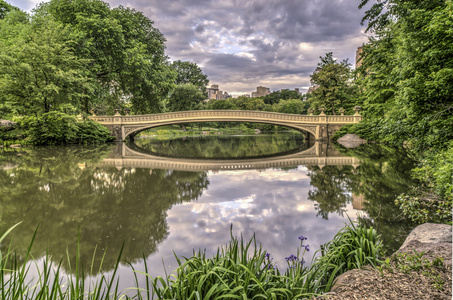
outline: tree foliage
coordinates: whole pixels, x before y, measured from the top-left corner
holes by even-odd
[[[192,110],[204,100],[205,96],[199,88],[191,83],[185,84],[180,84],[176,86],[169,99],[168,106],[168,111],[183,111]]]
[[[308,100],[313,108],[325,107],[326,113],[335,115],[338,110],[342,107],[345,109],[351,108],[355,102],[353,97],[355,88],[350,82],[352,74],[349,63],[346,59],[338,63],[333,57],[333,52],[328,52],[325,57],[320,57],[321,61],[311,77],[311,83],[317,87],[310,95]]]
[[[395,144],[401,144],[408,140],[420,153],[429,148],[444,148],[447,142],[453,138],[451,127],[453,120],[453,60],[452,56],[453,20],[451,13],[453,6],[452,1],[414,1],[390,0],[384,1],[390,10],[378,13],[377,6],[374,13],[367,12],[364,19],[369,21],[369,29],[376,32],[376,38],[372,39],[369,44],[364,47],[363,64],[359,71],[359,82],[362,87],[363,106],[366,110],[367,121],[372,123],[382,138]]]
[[[451,42],[453,38],[453,2],[449,0],[424,1],[418,0],[385,0],[374,3],[364,16],[363,22],[368,22],[368,30],[376,34],[363,48],[362,66],[358,69],[356,82],[360,87],[360,97],[364,110],[364,120],[362,126],[353,126],[353,130],[362,134],[366,138],[371,138],[397,145],[406,145],[412,150],[412,154],[420,161],[420,167],[414,170],[415,176],[422,180],[421,187],[413,192],[405,203],[413,203],[421,195],[425,198],[436,199],[447,202],[443,207],[451,207],[451,196],[444,191],[450,191],[453,180],[452,167],[448,163],[446,169],[438,159],[450,157],[453,137],[453,46]],[[361,0],[360,8],[367,4],[370,0]]]
[[[263,100],[265,104],[272,104],[270,105],[277,103],[281,100],[298,99],[302,99],[302,97],[297,91],[293,90],[285,89],[281,89],[283,90],[277,91],[271,92],[271,93],[263,97]]]
[[[38,114],[48,112],[52,109],[58,109],[61,104],[70,104],[77,106],[81,98],[85,99],[90,95],[85,92],[90,84],[90,79],[83,75],[87,61],[79,59],[73,52],[71,43],[65,40],[68,31],[62,26],[50,19],[39,20],[39,32],[34,29],[35,24],[24,22],[9,22],[8,16],[0,25],[2,29],[12,34],[0,40],[2,47],[0,58],[0,98],[3,103],[10,103],[19,114]]]
[[[203,74],[202,69],[196,64],[192,62],[186,61],[177,60],[172,63],[172,67],[176,73],[176,77],[175,84],[192,84],[200,88],[204,94],[207,86],[209,82],[207,75]]]
[[[107,3],[99,0],[51,0],[36,7],[33,14],[29,16],[22,12],[21,18],[10,6],[0,3],[1,18],[0,27],[2,34],[0,38],[0,99],[1,107],[8,107],[7,113],[17,113],[28,114],[32,111],[39,114],[59,109],[60,105],[69,103],[76,108],[76,112],[87,111],[96,107],[101,113],[112,113],[114,107],[130,103],[133,111],[137,113],[150,113],[162,111],[169,93],[175,86],[176,72],[172,69],[164,52],[165,37],[153,26],[153,22],[139,11],[121,6],[111,9]],[[12,111],[8,103],[14,103],[17,111]]]
[[[4,19],[7,14],[11,11],[15,11],[14,10],[18,11],[19,9],[4,1],[5,0],[0,0],[0,19]]]
[[[273,105],[272,108],[273,111],[281,113],[296,114],[306,114],[309,107],[309,103],[307,101],[303,101],[298,99],[290,99],[286,100],[280,100],[280,102]]]

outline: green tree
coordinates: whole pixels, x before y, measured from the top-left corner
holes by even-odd
[[[189,83],[199,87],[204,94],[206,91],[206,87],[209,82],[207,75],[203,74],[202,69],[195,63],[187,61],[175,60],[171,65],[174,70],[175,70],[177,75],[175,83],[178,84],[187,84]]]
[[[309,103],[307,101],[303,101],[298,99],[290,99],[286,100],[282,100],[278,103],[274,104],[272,107],[273,111],[281,113],[296,114],[306,114],[309,107]]]
[[[10,11],[19,10],[17,7],[15,7],[8,3],[3,0],[0,0],[0,19],[4,19],[6,16]]]
[[[410,141],[420,152],[427,148],[445,148],[449,140],[453,138],[451,127],[453,120],[453,59],[451,55],[453,47],[448,41],[453,39],[451,11],[453,6],[452,1],[428,1],[391,0],[382,2],[391,9],[383,12],[381,6],[376,4],[365,14],[364,21],[369,21],[368,29],[376,32],[376,39],[371,40],[364,50],[363,66],[359,71],[362,79],[364,106],[368,111],[366,121],[374,122],[381,138],[396,144],[401,144],[405,141]],[[376,93],[378,97],[369,97]],[[364,0],[362,6],[368,2]],[[385,87],[383,93],[381,86]]]
[[[111,10],[105,2],[98,0],[53,0],[46,3],[40,4],[35,11],[35,15],[44,17],[53,18],[59,23],[70,29],[71,34],[67,36],[67,40],[73,41],[76,56],[81,59],[89,59],[90,63],[87,70],[87,75],[93,82],[90,98],[86,98],[83,107],[86,112],[95,104],[103,109],[109,111],[120,102],[127,101],[131,103],[134,110],[138,113],[146,113],[157,112],[163,109],[162,103],[173,88],[175,75],[170,66],[164,53],[165,39],[158,29],[153,27],[153,22],[138,11],[120,6]]]
[[[172,93],[169,99],[168,104],[168,111],[179,111],[192,110],[205,99],[205,97],[198,87],[190,83],[186,84],[181,84],[177,85],[175,89]]]
[[[6,33],[0,40],[0,103],[13,106],[15,111],[22,114],[39,114],[58,109],[63,104],[70,104],[79,108],[80,99],[86,99],[90,95],[86,93],[90,86],[90,79],[85,76],[85,69],[89,62],[88,60],[79,59],[74,53],[72,44],[64,39],[68,34],[68,30],[51,19],[39,19],[32,23],[28,22],[11,22],[10,17],[15,18],[16,14],[10,14],[5,19],[0,21],[0,30]]]
[[[352,130],[361,131],[363,136],[397,145],[405,144],[410,146],[412,154],[419,160],[420,166],[413,174],[424,181],[410,193],[409,201],[418,201],[417,198],[430,199],[427,203],[428,209],[434,199],[444,208],[445,212],[439,211],[438,214],[451,215],[452,196],[444,192],[451,189],[453,174],[450,167],[446,169],[439,162],[439,158],[448,158],[451,152],[453,136],[452,126],[453,120],[453,49],[451,41],[453,37],[453,21],[452,16],[453,4],[451,0],[422,1],[404,0],[384,0],[372,5],[363,18],[363,22],[368,21],[368,30],[374,32],[375,37],[364,46],[362,67],[358,69],[357,83],[361,86],[361,97],[365,111],[361,128],[356,127]],[[371,1],[362,0],[360,8]],[[416,207],[417,213],[423,210],[422,205]]]
[[[209,109],[217,110],[219,109],[232,110],[237,109],[233,102],[227,99],[225,100],[212,100],[208,103],[209,105]]]
[[[302,99],[302,97],[299,93],[294,90],[284,89],[280,90],[282,91],[275,91],[263,97],[263,100],[265,104],[272,104],[270,105],[277,103],[281,100],[298,99]]]
[[[335,115],[337,110],[342,107],[347,109],[353,106],[353,102],[354,88],[350,82],[352,74],[349,63],[346,59],[338,63],[333,57],[332,52],[328,52],[325,57],[320,57],[321,61],[311,77],[311,83],[317,87],[310,95],[308,100],[313,108],[325,107],[326,113]]]

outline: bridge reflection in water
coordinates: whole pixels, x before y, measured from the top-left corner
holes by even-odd
[[[99,167],[115,167],[119,169],[124,168],[135,168],[166,169],[188,171],[225,171],[275,168],[281,168],[296,167],[300,165],[323,167],[329,165],[341,166],[346,165],[352,166],[355,168],[360,165],[360,160],[354,157],[344,156],[329,143],[324,143],[316,141],[307,149],[292,153],[257,158],[237,159],[197,159],[166,157],[148,153],[137,147],[129,146],[125,143],[120,143],[110,156],[98,164]]]

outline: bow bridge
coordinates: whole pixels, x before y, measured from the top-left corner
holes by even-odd
[[[300,165],[311,166],[318,166],[322,168],[329,165],[340,166],[352,166],[355,168],[360,165],[360,159],[353,157],[345,156],[335,149],[329,143],[315,142],[310,148],[294,153],[262,158],[240,159],[195,159],[164,157],[144,152],[138,151],[130,147],[125,143],[117,144],[110,155],[101,162],[95,165],[99,167],[134,168],[165,169],[187,171],[225,171],[274,168],[281,168],[296,167]]]
[[[131,138],[139,132],[147,129],[164,125],[187,123],[210,122],[241,122],[264,123],[289,127],[307,133],[307,138],[311,135],[317,140],[329,140],[335,131],[339,130],[343,125],[357,123],[362,120],[361,115],[356,111],[355,115],[325,115],[322,111],[320,115],[304,115],[257,111],[217,110],[201,110],[197,111],[184,111],[158,114],[140,115],[129,115],[123,116],[118,113],[113,116],[92,116],[91,119],[105,125],[119,141],[124,141],[127,137]]]

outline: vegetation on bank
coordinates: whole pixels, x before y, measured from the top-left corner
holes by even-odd
[[[85,115],[73,116],[60,112],[53,111],[36,116],[17,117],[12,120],[17,124],[12,128],[0,128],[0,145],[8,146],[13,144],[30,145],[50,145],[73,144],[89,144],[109,142],[115,140],[108,129],[102,125],[89,119]]]
[[[452,128],[453,120],[453,50],[451,41],[453,37],[452,27],[453,23],[451,12],[453,8],[453,0],[424,1],[402,0],[386,0],[373,4],[365,14],[362,22],[368,22],[367,30],[373,32],[374,36],[362,47],[361,66],[357,69],[353,84],[357,86],[357,93],[351,95],[350,100],[363,107],[363,122],[343,127],[335,136],[338,137],[345,133],[354,133],[367,140],[406,147],[413,158],[419,162],[418,167],[413,170],[412,176],[421,182],[407,194],[399,196],[397,203],[407,217],[417,222],[444,222],[451,223],[453,175],[453,132]],[[360,8],[373,1],[361,0]]]
[[[77,247],[76,262],[72,267],[68,256],[68,275],[61,277],[62,262],[54,261],[47,255],[34,283],[27,280],[30,271],[32,240],[25,257],[20,259],[20,264],[11,248],[0,256],[0,286],[2,299],[112,299],[128,298],[137,299],[152,299],[156,296],[160,299],[205,299],[222,298],[247,299],[256,297],[266,299],[297,299],[306,298],[329,291],[335,278],[349,269],[358,268],[368,264],[374,266],[380,265],[382,256],[380,238],[373,228],[366,228],[351,222],[338,232],[334,239],[326,244],[321,256],[313,257],[311,264],[307,264],[303,257],[310,251],[307,237],[299,236],[300,245],[294,254],[289,255],[286,259],[286,266],[280,269],[272,259],[271,254],[265,251],[256,241],[255,236],[247,242],[232,236],[229,244],[218,248],[217,252],[209,259],[203,251],[196,252],[189,258],[175,256],[179,265],[173,274],[165,277],[151,278],[147,273],[148,267],[144,261],[145,272],[135,271],[131,264],[126,262],[134,272],[136,286],[124,291],[118,290],[119,279],[117,273],[121,258],[121,250],[111,276],[102,275],[94,282],[84,282],[93,271],[86,273],[79,261],[79,247]],[[4,239],[16,225],[4,233],[0,239],[0,244]],[[139,284],[139,276],[144,276],[145,281],[144,287]]]

